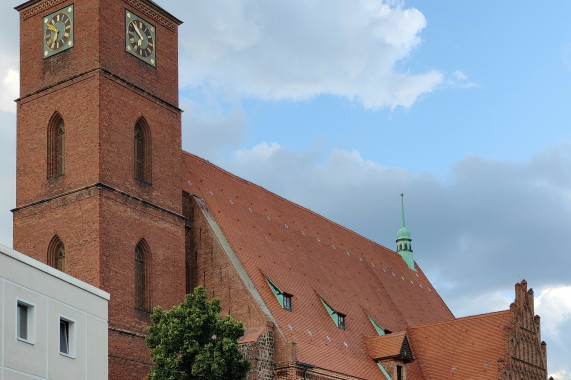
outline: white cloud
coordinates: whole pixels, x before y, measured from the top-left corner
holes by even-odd
[[[448,83],[449,86],[457,88],[475,88],[480,87],[478,84],[470,80],[466,74],[461,70],[457,70],[453,72],[452,73],[452,78],[448,79],[447,83]]]
[[[238,150],[236,153],[236,159],[244,163],[254,163],[260,160],[268,160],[274,153],[278,152],[281,148],[280,144],[274,143],[269,144],[265,142],[263,142],[250,149],[252,150],[244,149]]]
[[[453,72],[453,77],[454,75],[455,79],[462,81],[466,81],[468,79],[466,75],[460,70],[457,70]]]
[[[182,108],[186,110],[183,114],[183,124],[188,127],[182,128],[183,138],[183,149],[198,155],[206,159],[216,161],[218,157],[223,156],[226,150],[239,148],[244,137],[244,131],[246,123],[243,109],[234,102],[229,106],[223,106],[219,98],[216,101],[208,100],[200,102],[194,102],[189,99],[183,98],[181,102]]]
[[[506,289],[499,288],[491,291],[481,293],[468,297],[461,297],[453,303],[455,305],[448,305],[453,308],[454,316],[459,317],[469,316],[472,315],[509,309],[509,305],[514,301],[515,294],[512,289],[511,293],[507,292]],[[429,274],[429,278],[432,282],[435,280]],[[456,286],[451,291],[456,291]]]
[[[549,376],[554,378],[554,380],[571,380],[571,372],[566,370],[557,370],[559,371],[549,373]]]
[[[571,284],[564,285],[549,285],[536,292],[535,313],[541,316],[542,339],[547,342],[548,364],[550,371],[550,376],[557,380],[571,380],[571,373],[568,366],[568,360],[571,355],[571,349],[568,344],[571,339]]]
[[[2,84],[2,90],[0,93],[0,111],[4,111],[11,112],[15,113],[16,109],[16,105],[14,101],[17,97],[19,92],[19,73],[16,69],[12,68],[0,68],[0,80]]]
[[[367,108],[411,106],[421,94],[433,91],[443,80],[442,74],[435,70],[422,73],[398,72],[394,66],[409,56],[421,44],[420,33],[427,23],[421,12],[413,8],[405,9],[401,3],[390,5],[377,0],[310,2],[299,0],[283,2],[271,2],[260,0],[237,0],[230,4],[216,0],[205,2],[174,2],[164,0],[165,7],[176,9],[176,13],[185,21],[180,31],[181,59],[181,86],[186,87],[211,87],[268,100],[295,99],[307,99],[322,94],[329,94],[357,101]]]
[[[0,111],[16,113],[16,105],[14,101],[18,96],[19,92],[19,33],[0,33],[0,56],[3,58],[0,61],[0,87],[3,91],[0,91]],[[4,9],[9,9],[10,14],[3,18],[3,30],[19,31],[19,20],[17,12],[9,8],[23,3],[17,0],[6,0],[2,2]]]
[[[560,339],[562,338],[559,333],[561,330],[561,325],[571,320],[571,286],[555,286],[542,289],[536,300],[536,313],[543,316],[542,321],[542,332],[554,339]]]
[[[0,162],[2,162],[2,168],[0,171],[0,183],[2,186],[0,193],[0,243],[10,246],[12,245],[12,213],[9,211],[15,207],[15,202],[16,150],[16,117],[15,113],[0,111],[0,124],[3,128],[0,128]]]

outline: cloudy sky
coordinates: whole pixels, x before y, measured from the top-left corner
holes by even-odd
[[[400,224],[400,193],[404,192],[407,226],[411,231],[416,259],[457,317],[506,309],[514,297],[513,285],[524,277],[536,293],[536,311],[542,318],[543,339],[548,343],[549,372],[558,380],[571,380],[571,274],[571,105],[571,29],[569,25],[571,2],[551,1],[542,4],[512,1],[471,1],[291,0],[277,3],[263,0],[203,1],[154,0],[185,22],[180,28],[180,99],[183,110],[183,148],[391,248]],[[15,106],[12,100],[18,96],[18,41],[13,34],[1,33],[0,84],[0,181],[0,241],[11,246],[11,209],[15,204]],[[4,30],[17,30],[18,14],[10,9],[21,1],[5,0],[2,6],[7,15]]]

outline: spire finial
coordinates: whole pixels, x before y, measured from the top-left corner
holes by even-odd
[[[404,195],[405,194],[401,193],[401,227],[405,227],[405,223],[404,208]]]

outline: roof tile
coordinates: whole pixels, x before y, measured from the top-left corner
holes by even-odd
[[[407,329],[414,354],[417,360],[409,366],[409,377],[416,379],[447,379],[451,378],[498,379],[498,359],[503,358],[507,350],[504,331],[504,327],[510,323],[511,316],[509,310],[456,319],[449,321],[412,327]]]
[[[453,315],[430,283],[417,264],[418,272],[412,271],[397,253],[317,214],[223,170],[196,156],[183,152],[182,190],[203,198],[211,214],[219,226],[287,340],[297,342],[297,355],[299,361],[338,372],[369,379],[382,378],[379,369],[364,350],[363,337],[376,335],[376,330],[368,319],[367,312],[385,329],[403,332],[407,326],[453,319]],[[282,309],[262,273],[292,295],[292,312]],[[346,315],[346,330],[338,329],[319,299],[318,293],[332,306]]]

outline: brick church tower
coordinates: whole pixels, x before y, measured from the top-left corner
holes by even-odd
[[[14,248],[110,293],[109,316],[109,379],[145,379],[150,367],[150,357],[143,340],[152,307],[160,302],[165,308],[180,303],[185,295],[185,219],[182,215],[180,174],[181,166],[181,111],[178,107],[178,27],[181,22],[150,0],[31,0],[15,8],[20,12],[21,96],[17,101],[17,203],[14,211]]]

